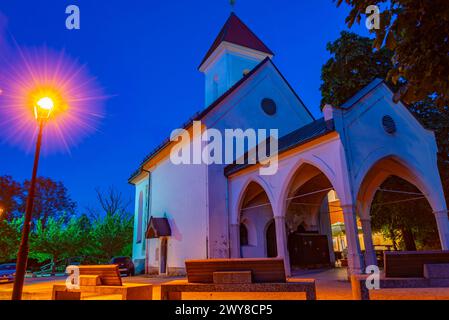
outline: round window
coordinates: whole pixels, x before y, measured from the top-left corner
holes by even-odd
[[[396,125],[394,119],[390,116],[389,115],[385,115],[382,119],[382,124],[384,129],[387,133],[392,134],[396,132]]]
[[[266,114],[271,116],[275,114],[277,109],[276,103],[272,99],[268,98],[264,98],[261,103],[261,106],[263,110]]]

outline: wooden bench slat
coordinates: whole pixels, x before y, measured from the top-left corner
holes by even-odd
[[[384,262],[385,276],[389,278],[396,277],[424,277],[424,264],[449,263],[449,251],[419,251],[415,252],[409,251],[395,252],[384,252]]]
[[[262,259],[220,259],[198,260],[189,260],[185,261],[188,281],[194,283],[213,283],[213,272],[246,271],[251,271],[252,275],[252,279],[254,283],[262,283],[279,282],[281,283],[286,281],[283,259],[272,258]]]

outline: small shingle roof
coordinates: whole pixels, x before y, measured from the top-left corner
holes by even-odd
[[[163,237],[164,236],[171,236],[171,228],[167,218],[159,218],[151,217],[146,231],[146,237],[147,239]]]
[[[334,123],[333,120],[326,121],[322,118],[316,120],[280,138],[278,142],[278,155],[286,151],[310,141],[333,131],[335,131]],[[225,175],[228,176],[237,172],[243,169],[255,165],[250,163],[246,163],[242,164],[231,164],[225,167],[224,172]],[[248,159],[248,156],[244,156],[245,159]]]
[[[231,43],[273,55],[275,54],[252,32],[233,12],[230,16],[224,25],[210,48],[201,62],[200,67],[204,63],[220,44],[225,41]]]

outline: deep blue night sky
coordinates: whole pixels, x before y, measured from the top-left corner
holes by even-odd
[[[97,133],[89,136],[71,150],[71,154],[63,153],[43,154],[39,175],[63,181],[81,211],[86,206],[95,204],[95,187],[106,188],[112,185],[122,191],[127,198],[133,198],[133,187],[127,184],[127,179],[146,154],[197,111],[204,107],[203,76],[196,68],[230,13],[230,7],[227,0],[167,1],[137,0],[128,1],[120,0],[55,0],[23,1],[16,0],[0,2],[0,15],[7,17],[6,31],[12,35],[21,46],[32,47],[45,45],[56,50],[65,49],[70,56],[78,57],[82,63],[86,63],[91,74],[95,76],[107,94],[115,95],[106,102],[106,116]],[[332,0],[237,0],[236,13],[276,54],[274,61],[314,115],[319,116],[321,66],[327,61],[326,43],[336,39],[341,31],[347,29],[344,20],[348,12],[348,7],[337,8]],[[19,181],[30,178],[33,156],[31,151],[28,155],[19,147],[0,143],[0,175],[11,175]],[[79,5],[81,12],[81,30],[70,31],[65,28],[65,7],[70,4]],[[356,26],[352,30],[363,35],[368,34],[364,27]]]

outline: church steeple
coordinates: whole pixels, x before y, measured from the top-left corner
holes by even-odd
[[[235,15],[233,11],[200,64],[199,70],[205,74],[206,78],[206,106],[210,104],[230,88],[234,84],[243,77],[244,74],[250,70],[267,57],[273,58],[274,53]]]

